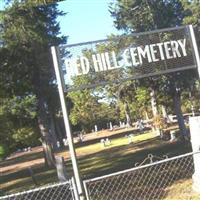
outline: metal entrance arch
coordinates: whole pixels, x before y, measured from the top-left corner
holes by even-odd
[[[82,43],[71,45],[64,45],[57,48],[58,56],[62,63],[61,64],[62,68],[61,72],[64,79],[64,91],[66,92],[75,90],[79,90],[87,88],[92,88],[101,85],[105,85],[111,83],[120,82],[158,75],[190,69],[197,68],[198,73],[200,64],[198,57],[199,57],[194,32],[192,25],[184,26],[153,31],[113,37],[109,39]],[[74,84],[79,77],[83,76],[88,81],[80,85]],[[112,75],[118,79],[112,79]]]
[[[52,47],[52,53],[58,86],[60,98],[66,130],[75,178],[79,194],[81,198],[84,198],[82,182],[80,176],[76,159],[76,154],[74,149],[68,113],[65,101],[64,94],[66,92],[91,88],[112,83],[119,83],[125,81],[175,72],[192,69],[196,69],[200,75],[200,63],[198,50],[192,25],[186,26],[165,29],[142,33],[123,36],[119,36],[105,40],[101,40],[57,47]],[[77,80],[84,76],[84,80],[78,81],[80,82],[76,86]]]

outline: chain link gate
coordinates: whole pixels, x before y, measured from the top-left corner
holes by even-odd
[[[191,192],[192,190],[192,176],[194,172],[193,156],[200,156],[200,152],[187,153],[187,154],[166,159],[126,170],[115,173],[92,179],[84,181],[84,185],[86,192],[87,196],[87,200],[156,200],[161,199],[176,200],[180,200],[192,199],[193,195]],[[170,192],[175,187],[180,188],[177,193],[175,197]],[[200,195],[196,195],[194,199],[200,199]],[[183,187],[184,184],[187,187]]]
[[[0,200],[79,200],[78,198],[77,189],[74,180],[74,178],[71,178],[69,181],[61,183],[54,184],[42,187],[37,188],[35,189],[17,193],[1,197],[0,196]]]

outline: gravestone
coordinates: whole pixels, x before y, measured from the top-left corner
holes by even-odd
[[[34,184],[37,186],[38,184],[35,177],[34,173],[31,167],[28,167],[28,170]]]
[[[63,138],[63,142],[64,146],[68,146],[68,140],[65,138]]]
[[[94,127],[95,128],[95,132],[99,131],[98,130],[98,128],[96,124]]]
[[[133,141],[134,135],[132,134],[127,135],[126,136],[128,139],[128,144],[131,144]]]
[[[170,133],[170,138],[171,136],[170,142],[176,141],[177,137],[176,139],[176,131],[175,130],[171,130]]]
[[[62,157],[57,156],[55,157],[56,165],[58,179],[60,182],[64,182],[68,180],[67,177],[67,173],[66,168],[64,162],[64,158]]]
[[[130,134],[128,137],[128,144],[131,144],[132,142],[132,138]]]
[[[106,138],[106,146],[110,146],[111,142],[109,138]]]
[[[112,122],[109,123],[110,129],[111,130],[113,130]]]
[[[103,148],[104,146],[105,148],[105,140],[103,139],[101,139],[100,142]]]
[[[57,141],[57,148],[59,149],[61,146],[59,141]]]

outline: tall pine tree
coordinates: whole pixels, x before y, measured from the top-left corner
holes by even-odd
[[[7,97],[11,97],[16,96],[20,98],[24,96],[36,96],[37,102],[37,119],[44,151],[46,164],[50,166],[54,165],[54,158],[52,150],[52,139],[49,118],[52,111],[52,105],[54,101],[56,89],[55,82],[54,72],[51,58],[50,49],[51,46],[66,43],[66,37],[59,37],[60,31],[59,23],[56,21],[58,16],[64,15],[64,13],[58,10],[56,3],[45,5],[38,4],[33,1],[26,1],[14,0],[9,2],[9,4],[6,9],[2,12],[1,19],[1,26],[0,39],[2,45],[0,51],[0,65],[2,76],[0,83],[1,89]]]

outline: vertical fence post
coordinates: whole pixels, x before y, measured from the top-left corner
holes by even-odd
[[[189,25],[189,30],[191,39],[194,52],[195,59],[197,67],[199,78],[200,76],[200,58],[198,50],[198,48],[195,36],[194,30],[192,25]]]
[[[77,189],[74,178],[73,176],[71,179],[72,189],[74,190],[72,191],[74,196],[75,200],[80,200]]]
[[[189,120],[190,131],[191,137],[191,141],[192,147],[194,154],[193,153],[194,167],[194,173],[192,178],[193,180],[193,190],[200,193],[200,153],[194,153],[200,151],[200,116],[195,116],[197,117],[190,117]]]
[[[192,148],[193,148],[193,152],[200,151],[200,117],[190,117],[189,122],[191,138]],[[193,155],[194,163],[194,167],[195,171],[193,175],[193,188],[196,192],[200,192],[200,154],[195,154]],[[198,50],[197,42],[196,41],[194,30],[192,25],[189,25],[189,30],[193,48],[195,60],[197,67],[199,77],[200,79],[200,58]]]
[[[85,200],[81,181],[78,165],[76,157],[76,154],[73,141],[69,119],[68,112],[65,100],[64,92],[64,88],[63,78],[61,75],[60,66],[59,67],[58,49],[55,48],[57,47],[51,47],[51,51],[53,60],[53,63],[55,71],[58,88],[60,99],[63,116],[65,128],[66,133],[68,141],[70,154],[71,157],[73,170],[77,187],[80,199],[81,200]]]
[[[83,183],[85,191],[86,199],[86,200],[90,200],[90,198],[87,187],[85,180]]]

